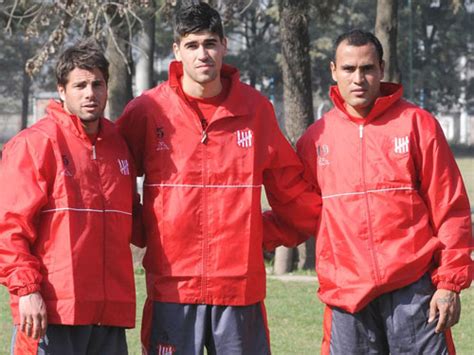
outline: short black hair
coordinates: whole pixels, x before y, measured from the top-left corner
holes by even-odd
[[[348,32],[341,34],[336,40],[334,46],[333,60],[335,63],[336,53],[337,49],[342,42],[347,41],[348,45],[359,47],[371,43],[375,47],[378,58],[381,65],[383,61],[383,48],[380,42],[376,36],[370,32],[363,31],[359,29],[355,29]]]
[[[202,2],[190,4],[179,9],[176,14],[174,20],[174,39],[175,43],[179,43],[182,38],[189,34],[196,33],[203,31],[207,31],[214,34],[217,34],[222,41],[224,38],[224,31],[220,15],[217,10],[216,10],[206,3]]]
[[[69,73],[76,68],[91,70],[98,68],[102,73],[105,81],[107,84],[109,77],[109,63],[97,42],[91,38],[86,39],[82,39],[72,46],[63,51],[58,60],[56,67],[56,74],[57,84],[63,86],[67,84]]]

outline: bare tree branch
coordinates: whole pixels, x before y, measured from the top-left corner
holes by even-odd
[[[34,76],[40,69],[51,53],[55,53],[56,49],[61,45],[64,40],[67,28],[68,28],[73,17],[68,11],[66,14],[52,33],[49,37],[47,42],[40,51],[40,52],[26,62],[25,70],[30,76]],[[66,9],[73,4],[73,0],[67,0],[66,5]]]
[[[245,7],[240,11],[238,15],[240,16],[241,15],[246,11],[247,11],[248,7],[249,9],[250,7],[253,3],[253,0],[250,0],[246,6],[245,4]]]
[[[11,22],[15,11],[18,5],[18,0],[15,0],[14,4],[11,11],[10,16],[7,23],[5,30],[7,32],[11,34]]]

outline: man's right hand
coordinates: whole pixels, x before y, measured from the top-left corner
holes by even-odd
[[[45,335],[47,327],[47,319],[46,306],[40,293],[36,292],[23,296],[19,297],[20,328],[20,330],[30,337],[37,339]]]

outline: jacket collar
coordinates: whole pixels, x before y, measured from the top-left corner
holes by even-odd
[[[214,116],[213,121],[219,118],[241,116],[249,114],[249,106],[241,104],[246,101],[242,91],[242,84],[240,81],[240,74],[237,68],[223,63],[221,70],[221,78],[228,78],[231,82],[229,93],[226,99],[218,108]],[[181,62],[175,61],[171,61],[169,68],[169,83],[171,88],[176,92],[179,90],[181,83],[180,81],[183,74],[183,67]]]
[[[403,89],[402,85],[394,83],[383,82],[380,87],[381,91],[381,96],[377,98],[372,109],[365,118],[357,118],[350,115],[347,111],[343,99],[340,94],[338,87],[335,85],[330,88],[330,97],[338,111],[340,111],[343,115],[347,117],[352,121],[358,124],[367,124],[381,115],[402,97],[403,93]]]
[[[63,105],[60,101],[50,100],[46,109],[47,115],[59,124],[69,130],[77,136],[82,139],[89,141],[89,139],[84,129],[80,120],[77,116],[69,114],[64,110]],[[98,139],[104,136],[108,130],[108,124],[104,118],[100,118],[99,131]]]

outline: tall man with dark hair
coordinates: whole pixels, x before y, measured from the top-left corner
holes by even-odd
[[[331,67],[332,77],[338,83],[329,91],[335,107],[310,127],[297,144],[298,153],[305,167],[305,176],[320,192],[323,202],[316,233],[317,246],[316,257],[320,299],[327,305],[324,320],[323,354],[454,354],[454,349],[449,328],[458,322],[460,314],[459,292],[471,284],[473,264],[470,255],[472,248],[470,210],[467,196],[460,173],[438,122],[428,112],[402,99],[402,85],[382,82],[384,65],[382,46],[372,33],[355,30],[340,36],[335,45],[335,55]]]
[[[132,198],[134,194],[134,175],[127,146],[112,123],[103,117],[107,96],[108,63],[95,41],[85,40],[63,51],[56,66],[57,87],[62,102],[52,101],[48,104],[46,117],[13,138],[4,148],[0,171],[1,204],[0,209],[0,281],[8,287],[11,297],[11,306],[15,327],[12,342],[12,354],[127,354],[125,328],[135,326],[135,293],[132,260],[129,244],[132,236]]]
[[[148,248],[143,263],[146,271],[148,299],[145,305],[142,338],[144,348],[148,354],[176,353],[185,354],[202,354],[205,346],[209,354],[270,354],[270,349],[263,302],[265,295],[265,273],[262,249],[261,187],[265,187],[270,204],[282,219],[308,230],[315,230],[315,221],[308,218],[288,218],[294,214],[304,217],[307,212],[299,209],[299,201],[306,196],[313,202],[317,196],[301,178],[302,167],[294,152],[279,130],[271,104],[263,95],[240,81],[238,70],[223,63],[227,43],[219,14],[204,2],[182,8],[176,15],[174,53],[177,61],[171,63],[168,81],[143,94],[128,105],[118,122],[119,128],[129,144],[136,162],[139,175],[144,175],[144,218]],[[298,225],[302,220],[310,224],[305,227]]]

